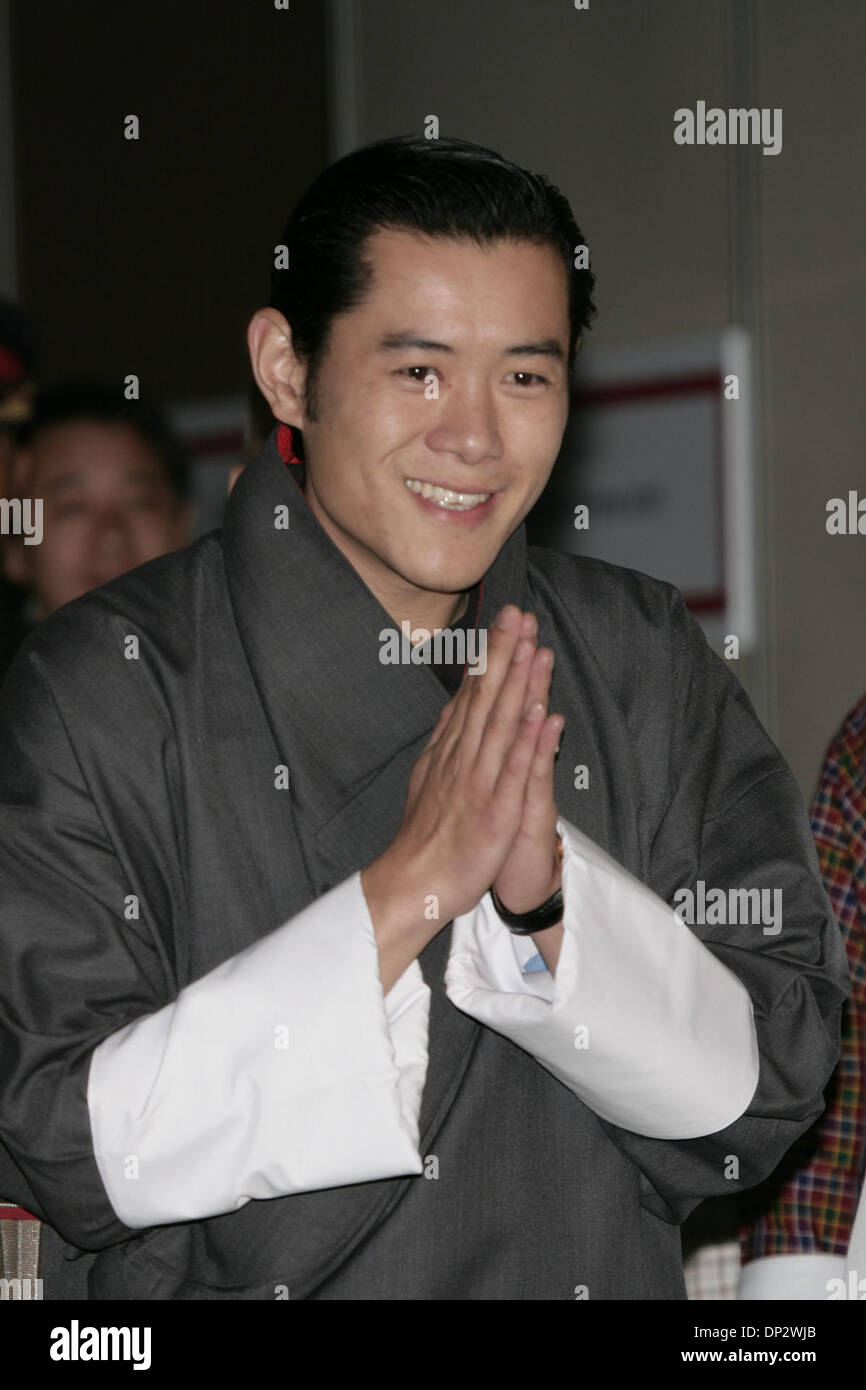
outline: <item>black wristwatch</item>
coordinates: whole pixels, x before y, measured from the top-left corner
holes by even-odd
[[[490,893],[496,912],[513,934],[525,936],[550,927],[561,921],[563,914],[563,897],[561,887],[538,907],[528,912],[518,914],[510,911],[499,900],[494,888],[491,886]],[[557,854],[560,864],[562,861],[562,843],[558,836]]]
[[[561,921],[563,914],[563,897],[561,888],[534,910],[521,914],[512,913],[501,904],[493,888],[491,888],[491,896],[497,913],[514,935],[529,935],[552,926]]]

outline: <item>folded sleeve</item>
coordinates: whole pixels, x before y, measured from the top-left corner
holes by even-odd
[[[598,1115],[638,1133],[663,1138],[685,1138],[713,1132],[738,1117],[751,1099],[758,1077],[758,1056],[750,996],[740,981],[710,953],[667,904],[562,817],[556,825],[562,839],[563,942],[555,975],[532,975],[533,989],[523,980],[510,943],[514,939],[497,916],[489,892],[473,912],[455,920],[446,984],[451,1002],[526,1049]]]
[[[104,1249],[149,1226],[234,1211],[248,1200],[423,1171],[418,1146],[418,1114],[426,1074],[429,992],[416,961],[383,997],[374,931],[357,873],[254,944],[173,996],[163,950],[141,925],[123,921],[124,879],[116,853],[90,799],[50,690],[33,659],[4,687],[0,704],[0,1118],[3,1197],[19,1200],[81,1249]]]
[[[563,872],[564,940],[548,996],[539,973],[535,998],[518,997],[492,978],[489,961],[508,949],[495,936],[507,934],[487,902],[460,921],[449,981],[452,1001],[523,1045],[594,1111],[607,1135],[641,1170],[641,1204],[660,1219],[679,1224],[703,1198],[753,1187],[773,1171],[789,1147],[822,1114],[824,1089],[839,1055],[841,1013],[849,988],[845,955],[820,876],[806,812],[791,771],[758,719],[737,677],[713,651],[674,587],[634,576],[637,604],[609,590],[598,660],[610,702],[626,732],[633,774],[622,800],[639,806],[640,870],[638,883],[562,819],[567,848]]]
[[[356,873],[276,930],[183,990],[172,1004],[115,1032],[95,1049],[90,1070],[88,1097],[97,1163],[113,1207],[125,1224],[138,1227],[193,1220],[237,1209],[249,1201],[423,1171],[418,1148],[418,1118],[426,1068],[426,985],[408,970],[383,1000],[373,928]]]

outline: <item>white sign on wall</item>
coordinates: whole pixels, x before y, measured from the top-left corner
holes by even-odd
[[[727,632],[737,634],[743,652],[755,643],[754,535],[749,344],[745,331],[731,327],[715,335],[664,340],[635,347],[592,351],[579,361],[570,422],[550,482],[529,523],[530,540],[630,567],[676,584],[715,646]]]

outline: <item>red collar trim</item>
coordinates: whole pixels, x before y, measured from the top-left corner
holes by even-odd
[[[293,445],[293,435],[291,427],[281,423],[278,427],[276,442],[281,458],[287,465],[301,462],[295,452]]]
[[[303,466],[303,462],[297,455],[294,449],[292,427],[281,423],[277,428],[276,442],[279,454],[305,504],[309,508],[309,503],[302,488],[298,471]]]
[[[25,368],[20,355],[10,348],[5,346],[0,346],[0,377],[4,382],[17,383],[23,380],[25,376]]]

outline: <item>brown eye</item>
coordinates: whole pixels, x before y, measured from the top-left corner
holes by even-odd
[[[416,366],[399,369],[398,374],[408,376],[409,379],[423,383],[429,375],[436,375],[432,368]],[[412,373],[421,373],[417,376],[411,376]]]

